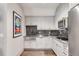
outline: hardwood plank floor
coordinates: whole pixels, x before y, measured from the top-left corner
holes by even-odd
[[[21,56],[56,56],[56,55],[53,50],[48,49],[50,50],[43,50],[39,49],[41,50],[37,49],[39,50],[33,49],[34,50],[31,49],[29,50],[24,50],[24,51]]]

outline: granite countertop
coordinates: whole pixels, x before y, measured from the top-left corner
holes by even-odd
[[[68,40],[66,40],[58,39],[56,35],[55,38],[55,39],[61,43],[68,45]]]
[[[60,42],[64,44],[68,44],[68,40],[65,41],[60,39],[56,38],[58,36],[46,35],[30,35],[32,36],[27,36],[25,37],[29,39],[30,37],[30,40],[37,40],[34,38],[41,38],[48,37],[53,38]],[[26,38],[25,40],[27,40]]]
[[[46,35],[39,34],[35,35],[28,35],[25,37],[36,37],[43,36],[41,37],[50,36],[55,36],[53,35],[48,35],[50,34]]]

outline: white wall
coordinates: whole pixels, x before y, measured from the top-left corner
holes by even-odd
[[[4,8],[1,7],[4,5],[0,4],[0,12],[1,10],[0,15],[0,55],[3,55],[3,47],[1,46],[5,45],[3,43],[3,26],[2,26],[4,22],[3,16],[2,12],[4,12]]]
[[[20,55],[18,54],[22,53],[24,46],[24,41],[23,36],[25,36],[24,28],[25,30],[24,25],[25,27],[24,22],[25,22],[24,19],[23,11],[22,10],[18,4],[7,4],[7,20],[6,18],[7,22],[7,29],[6,27],[7,33],[7,38],[5,39],[7,39],[6,43],[7,41],[6,50],[6,55],[10,55],[8,56],[12,55],[13,56],[16,55]],[[22,36],[14,38],[13,37],[13,11],[15,11],[20,15],[22,16]]]
[[[68,3],[62,3],[61,5],[60,3],[56,10],[54,22],[55,21],[54,25],[55,23],[55,29],[58,29],[58,21],[62,20],[63,17],[68,17],[69,5]]]
[[[26,25],[37,25],[38,26],[37,29],[44,30],[49,30],[54,29],[54,21],[53,23],[54,17],[52,16],[26,16]]]
[[[0,56],[3,55],[5,55],[6,49],[6,29],[5,31],[6,27],[6,4],[0,4]]]

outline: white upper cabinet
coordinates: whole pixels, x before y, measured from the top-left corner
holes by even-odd
[[[37,29],[40,30],[53,30],[54,28],[54,21],[53,16],[30,16],[26,17],[26,25],[37,25]]]

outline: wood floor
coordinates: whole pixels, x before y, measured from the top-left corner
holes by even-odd
[[[49,49],[50,50],[39,50],[33,49],[35,50],[30,49],[32,50],[25,49],[25,51],[20,55],[23,56],[56,56],[56,55],[53,50]]]

